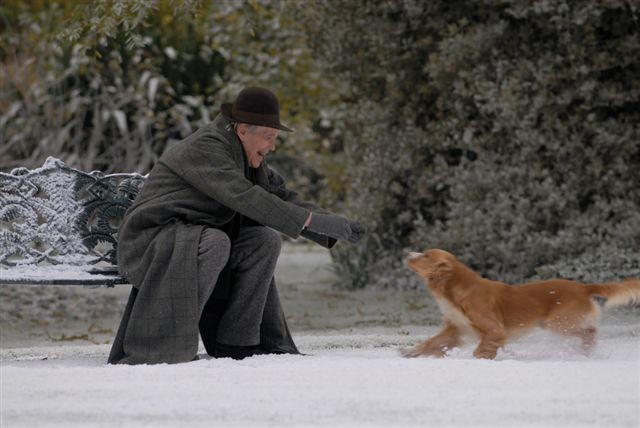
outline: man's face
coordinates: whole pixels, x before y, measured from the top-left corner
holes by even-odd
[[[276,141],[278,134],[278,130],[272,128],[260,126],[243,124],[239,124],[237,128],[237,134],[242,143],[250,167],[258,168],[269,151],[275,151],[276,147]]]

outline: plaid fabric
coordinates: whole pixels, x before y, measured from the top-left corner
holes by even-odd
[[[300,236],[303,225],[310,211],[322,211],[314,205],[300,201],[297,194],[287,189],[282,178],[267,166],[265,161],[256,171],[256,186],[245,177],[245,168],[241,143],[228,128],[228,120],[220,115],[216,120],[167,150],[154,167],[137,199],[127,212],[118,233],[118,263],[121,274],[128,279],[135,288],[126,308],[109,357],[109,363],[173,363],[191,361],[197,353],[198,337],[198,280],[197,253],[200,236],[204,227],[220,227],[230,221],[236,213],[294,238]],[[330,247],[336,242],[323,236],[310,234],[306,230],[303,235],[326,247]],[[267,321],[265,325],[274,325],[283,330],[276,333],[290,337],[283,316],[281,321]]]
[[[125,363],[129,364],[150,363],[173,363],[189,361],[196,357],[198,346],[198,324],[199,320],[198,305],[197,252],[202,226],[188,226],[178,223],[174,223],[166,228],[155,240],[164,239],[167,245],[154,245],[153,258],[149,264],[149,268],[144,278],[135,285],[109,357],[109,363]],[[173,241],[174,245],[168,245],[168,241]],[[145,254],[141,248],[139,254]]]

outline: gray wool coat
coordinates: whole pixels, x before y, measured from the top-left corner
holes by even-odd
[[[220,114],[214,122],[205,126],[167,150],[153,168],[140,193],[125,215],[118,233],[118,263],[121,274],[130,281],[134,288],[116,336],[109,358],[109,363],[173,363],[191,361],[197,353],[198,341],[198,276],[197,259],[200,236],[205,227],[223,227],[238,213],[293,238],[302,235],[328,248],[335,244],[336,240],[301,229],[310,212],[327,212],[312,204],[301,201],[296,193],[286,188],[284,180],[263,161],[257,170],[254,184],[245,177],[245,162],[241,143],[229,125],[229,120]],[[284,321],[282,335],[295,348]]]

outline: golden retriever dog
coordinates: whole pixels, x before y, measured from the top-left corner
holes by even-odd
[[[410,253],[406,258],[406,265],[423,278],[429,291],[433,294],[443,315],[444,326],[441,332],[416,346],[400,350],[404,357],[432,356],[444,357],[448,351],[460,345],[462,337],[470,335],[480,340],[474,352],[476,358],[494,359],[499,348],[509,341],[521,336],[535,327],[541,327],[565,336],[575,336],[581,339],[584,350],[588,353],[595,345],[600,304],[604,302],[604,308],[640,302],[640,280],[630,279],[622,282],[597,285],[588,285],[561,279],[542,281],[513,286],[501,282],[484,279],[449,253],[438,249],[433,249],[420,253]]]

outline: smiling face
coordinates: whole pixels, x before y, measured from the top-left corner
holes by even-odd
[[[242,144],[250,167],[254,168],[258,168],[268,153],[276,150],[276,141],[278,134],[278,130],[272,128],[241,123],[236,126],[236,133]]]

